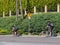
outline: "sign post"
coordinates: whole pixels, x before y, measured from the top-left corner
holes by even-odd
[[[32,16],[30,12],[29,11],[27,17],[28,15],[29,24],[28,32],[30,35],[30,26],[31,16]]]

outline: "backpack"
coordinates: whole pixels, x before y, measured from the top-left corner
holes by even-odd
[[[16,26],[14,26],[14,30],[17,31],[18,29],[18,27]]]

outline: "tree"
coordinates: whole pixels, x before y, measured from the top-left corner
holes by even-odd
[[[48,6],[48,11],[56,11],[56,7],[57,5],[55,0],[49,0],[49,2],[47,6]]]
[[[43,0],[38,0],[37,3],[37,7],[36,5],[38,13],[39,11],[43,12],[44,10],[44,4],[45,6],[44,1],[45,0],[41,1]]]
[[[8,12],[8,0],[2,0],[2,8],[3,12],[3,16],[4,18],[6,14],[7,16]]]
[[[22,0],[22,10],[24,10],[25,12],[25,16],[27,14],[26,10],[27,8],[27,0]]]
[[[31,12],[31,7],[30,0],[27,0],[27,12]]]
[[[56,0],[57,4],[57,11],[58,13],[60,9],[59,8],[60,0]]]
[[[2,0],[0,0],[0,16],[2,16]]]
[[[49,0],[44,0],[45,8],[45,13],[47,13],[47,7]]]
[[[11,17],[11,14],[15,13],[16,11],[16,0],[9,0],[8,4],[9,2],[8,8],[9,6],[9,14]],[[10,12],[14,12],[12,13]]]

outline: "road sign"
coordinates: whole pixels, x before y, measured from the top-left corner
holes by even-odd
[[[29,11],[27,17],[28,15],[28,19],[31,19],[31,15],[32,16],[30,12]]]

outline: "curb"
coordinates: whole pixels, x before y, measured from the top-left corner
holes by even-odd
[[[45,36],[33,35],[22,35],[18,37],[52,37],[50,36]],[[8,36],[12,36],[11,37],[15,35],[0,35],[0,36],[4,36],[4,37]],[[55,38],[60,38],[60,36],[56,36]]]

